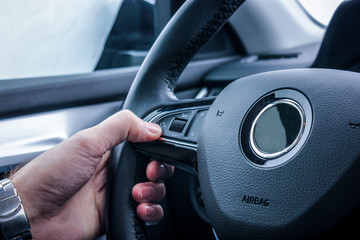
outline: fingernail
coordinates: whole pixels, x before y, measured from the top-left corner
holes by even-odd
[[[156,172],[156,176],[158,179],[165,178],[166,172],[166,168],[164,164],[160,164],[159,167],[160,168],[158,172]]]
[[[156,125],[158,124],[146,123],[146,127],[149,132],[154,135],[156,135],[160,133],[161,131],[161,130],[160,126]]]
[[[146,207],[145,205],[145,215],[147,218],[151,218],[151,217],[155,216],[156,212],[154,207],[152,206],[147,205]]]
[[[146,200],[144,201],[152,199],[155,193],[153,187],[149,186],[143,186],[141,187],[140,188],[140,194],[141,200]]]

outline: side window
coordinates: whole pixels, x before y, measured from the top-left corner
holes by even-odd
[[[342,0],[316,0],[318,1],[310,0],[298,0],[299,3],[311,18],[320,25],[324,27],[326,27],[329,23],[332,16],[337,7],[344,1]]]
[[[69,1],[53,0],[55,1],[41,0],[34,1],[22,0],[15,1],[0,1],[0,80],[9,79],[42,77],[83,73],[87,73],[93,71],[103,50],[103,47],[117,15],[122,0],[92,1],[85,0]]]

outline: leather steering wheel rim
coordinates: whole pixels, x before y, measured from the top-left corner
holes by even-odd
[[[132,85],[123,107],[132,111],[138,116],[143,118],[149,112],[161,106],[166,105],[177,100],[174,94],[175,83],[184,69],[192,58],[222,27],[230,17],[240,6],[246,0],[194,0],[186,1],[169,22],[152,47],[142,65]],[[136,212],[136,205],[131,197],[131,190],[134,185],[142,180],[145,172],[144,162],[141,156],[136,153],[127,142],[113,149],[109,163],[106,190],[106,233],[108,239],[123,239],[128,240],[145,239],[144,228],[144,223],[138,219]]]

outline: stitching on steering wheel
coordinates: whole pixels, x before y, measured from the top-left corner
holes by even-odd
[[[173,92],[175,88],[175,83],[186,66],[191,59],[196,53],[210,38],[214,36],[217,31],[221,28],[230,17],[239,7],[245,0],[225,0],[219,7],[211,17],[199,31],[195,34],[184,48],[180,52],[171,63],[167,72],[166,77],[166,83],[171,92]]]

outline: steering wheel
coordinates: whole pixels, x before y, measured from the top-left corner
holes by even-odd
[[[360,204],[360,195],[356,188],[360,183],[360,133],[360,74],[351,72],[326,69],[304,69],[269,72],[243,78],[233,82],[222,91],[218,97],[199,100],[178,100],[174,94],[175,83],[183,70],[194,55],[222,26],[244,0],[187,0],[165,28],[153,46],[138,72],[124,105],[124,109],[129,109],[147,121],[158,123],[163,129],[163,136],[155,142],[138,144],[124,143],[113,150],[108,169],[106,196],[106,230],[108,239],[144,239],[144,223],[137,218],[136,205],[131,197],[131,189],[145,174],[145,159],[154,158],[198,174],[206,211],[211,224],[220,239],[306,239],[320,236],[336,225]]]

